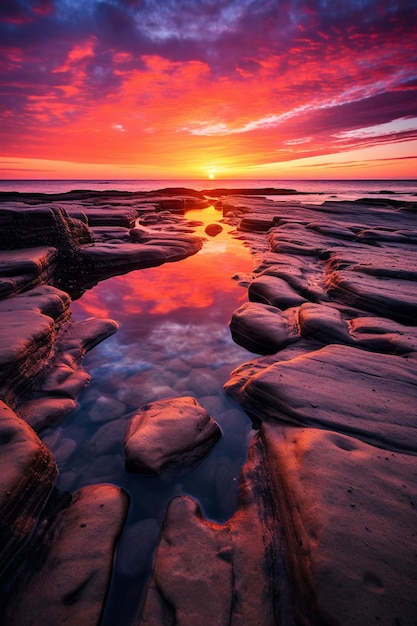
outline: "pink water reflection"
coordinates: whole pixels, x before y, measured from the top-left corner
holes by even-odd
[[[222,389],[233,368],[253,356],[233,342],[228,324],[233,312],[247,297],[247,290],[232,276],[251,273],[254,259],[240,241],[233,238],[230,227],[223,225],[223,231],[207,241],[200,252],[184,260],[115,277],[101,282],[72,304],[74,318],[81,319],[92,316],[113,318],[120,323],[120,330],[88,353],[84,365],[91,376],[91,382],[79,398],[79,407],[59,427],[46,434],[46,442],[58,459],[60,472],[57,484],[58,489],[72,492],[84,485],[94,483],[114,483],[126,490],[131,500],[129,521],[119,546],[114,575],[103,626],[121,626],[134,623],[140,595],[145,588],[159,531],[167,504],[174,495],[188,494],[197,499],[208,517],[223,522],[235,513],[240,471],[245,460],[248,442],[253,436],[252,425],[249,419]],[[187,395],[193,395],[219,424],[223,435],[206,459],[191,473],[180,480],[154,480],[126,472],[124,467],[123,444],[124,433],[131,417],[138,407],[149,401]],[[221,220],[221,213],[212,208],[188,213],[186,218],[205,222],[196,233],[202,236],[206,225]],[[143,529],[156,529],[154,539],[143,540]],[[141,541],[130,541],[137,531],[141,531]]]
[[[186,219],[203,221],[203,225],[196,229],[196,234],[207,237],[207,241],[199,253],[179,262],[168,263],[163,266],[136,271],[104,281],[85,293],[81,299],[73,304],[73,312],[77,318],[87,316],[112,317],[122,324],[125,329],[136,326],[137,316],[154,316],[158,318],[169,315],[178,320],[185,320],[194,309],[193,321],[197,323],[202,314],[200,310],[212,307],[211,318],[219,322],[228,323],[231,313],[246,297],[246,291],[242,289],[239,297],[236,287],[236,280],[232,278],[236,273],[250,272],[253,266],[253,261],[248,249],[230,235],[232,228],[223,224],[223,231],[212,238],[206,236],[204,230],[206,225],[218,222],[222,215],[214,207],[203,210],[187,212]]]

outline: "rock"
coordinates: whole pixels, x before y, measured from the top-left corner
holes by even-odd
[[[96,400],[89,412],[89,418],[94,422],[103,422],[115,420],[121,416],[126,410],[126,406],[115,398],[103,395]]]
[[[125,436],[125,448],[126,468],[132,471],[155,474],[162,474],[167,472],[185,474],[195,467],[209,451],[221,435],[220,429],[216,423],[194,398],[185,397],[158,401],[142,406],[132,420]]]
[[[57,473],[57,469],[52,454],[39,439],[32,429],[9,408],[6,404],[0,401],[0,573],[3,573],[13,558],[27,541],[34,529],[38,515],[45,504],[54,484]]]
[[[248,290],[249,299],[254,302],[259,302],[273,306],[284,310],[291,307],[299,306],[307,300],[291,287],[286,280],[275,276],[265,274],[254,279],[251,283]]]
[[[230,325],[232,336],[235,342],[253,352],[260,354],[271,354],[276,352],[299,338],[295,323],[293,312],[283,312],[275,307],[260,303],[245,303],[233,313]]]
[[[56,267],[57,263],[58,254],[56,249],[52,247],[33,247],[25,249],[17,250],[0,250],[0,298],[16,294],[34,287],[40,283],[50,280]]]
[[[0,396],[14,406],[16,396],[26,390],[32,380],[41,370],[51,356],[54,337],[54,323],[53,319],[36,311],[18,310],[0,313],[1,324],[0,329]]]
[[[328,275],[327,287],[330,295],[347,305],[372,312],[377,315],[383,316],[405,324],[414,324],[417,317],[417,295],[416,282],[397,278],[388,280],[387,277],[370,275],[356,271],[338,271]]]
[[[329,306],[310,303],[301,304],[299,311],[299,319],[300,333],[302,337],[310,337],[326,344],[334,343],[353,344],[353,339],[349,333],[349,328],[342,315],[338,309]]]
[[[22,404],[18,403],[19,416],[25,420],[37,433],[50,426],[55,425],[63,419],[72,411],[76,408],[76,403],[74,399],[65,397],[41,397],[26,401]]]
[[[266,449],[268,467],[283,526],[291,576],[296,588],[297,608],[300,614],[297,623],[338,624],[348,625],[367,624],[414,624],[417,611],[415,587],[417,568],[415,530],[417,526],[417,457],[386,451],[340,433],[309,428],[280,427],[266,423],[261,426],[261,436]]]
[[[219,224],[213,223],[215,224],[210,224],[206,226],[205,230],[206,234],[210,236],[210,237],[214,237],[220,233],[223,229],[223,227]]]
[[[233,379],[226,384],[226,388],[242,405],[246,411],[262,420],[266,419],[303,426],[319,427],[350,434],[362,440],[387,449],[417,454],[417,444],[410,434],[415,425],[415,407],[417,403],[417,375],[414,363],[405,358],[393,355],[381,355],[351,347],[334,344],[281,361],[279,355],[275,362],[256,372],[244,383],[237,371],[237,383]]]
[[[285,580],[285,565],[282,558],[281,537],[266,486],[267,482],[260,445],[256,439],[251,446],[248,461],[242,473],[238,510],[230,520],[222,525],[204,519],[197,503],[188,497],[173,498],[167,509],[160,542],[155,555],[153,575],[148,589],[142,616],[139,622],[140,626],[177,623],[185,626],[206,623],[223,625],[250,626],[272,626],[279,623],[293,624],[289,592]]]
[[[83,244],[92,242],[92,237],[85,223],[78,219],[71,218],[64,208],[56,206],[38,206],[34,208],[21,203],[17,203],[0,208],[0,248],[5,249],[28,248],[32,247],[35,241],[37,245],[56,247],[63,254],[67,256],[70,251],[77,249]]]
[[[81,624],[85,626],[96,626],[102,613],[111,575],[114,549],[116,541],[121,531],[127,513],[128,501],[126,494],[120,489],[111,485],[92,485],[83,488],[74,495],[70,506],[59,512],[48,534],[49,539],[40,564],[26,581],[13,592],[3,618],[5,626],[37,625],[54,626],[58,624]]]

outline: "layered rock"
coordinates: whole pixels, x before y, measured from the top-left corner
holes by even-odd
[[[116,331],[118,327],[114,321],[92,319],[74,323],[70,318],[70,299],[67,293],[47,285],[41,285],[11,298],[0,300],[0,397],[7,401],[31,426],[38,430],[62,418],[75,407],[75,398],[91,379],[81,366],[85,353],[105,338]]]
[[[221,435],[219,426],[193,397],[183,397],[153,402],[140,408],[131,421],[125,437],[125,454],[126,466],[129,470],[139,472],[157,474],[169,473],[184,474],[192,470],[204,457],[213,446]]]
[[[41,283],[45,283],[51,280],[55,271],[57,264],[58,254],[56,249],[52,247],[37,247],[17,250],[0,250],[0,298],[5,298],[36,286]]]
[[[415,584],[417,573],[416,543],[417,509],[417,465],[415,456],[390,452],[337,432],[307,428],[280,427],[265,422],[261,429],[261,437],[265,446],[268,469],[272,478],[273,489],[282,520],[289,565],[296,588],[298,623],[337,624],[352,626],[359,624],[414,624],[417,611]]]
[[[271,504],[267,486],[268,482],[261,446],[254,440],[241,480],[238,511],[226,524],[220,525],[204,519],[197,503],[188,497],[178,497],[171,501],[166,514],[161,539],[156,553],[152,578],[148,589],[142,616],[139,622],[140,626],[178,624],[185,625],[206,624],[253,626],[271,626],[280,623],[290,626],[293,622],[291,591],[288,587],[279,529]]]
[[[415,227],[412,221],[412,205],[363,201],[352,203],[326,203],[320,207],[299,205],[285,214],[282,206],[273,212],[269,202],[255,212],[256,219],[271,220],[274,224],[268,234],[270,251],[264,255],[248,291],[251,299],[276,308],[278,315],[261,317],[249,304],[237,311],[232,318],[232,329],[245,338],[246,345],[258,346],[258,353],[266,354],[236,369],[226,388],[260,427],[260,440],[264,448],[271,499],[282,527],[291,580],[295,588],[295,622],[309,624],[403,623],[413,625],[416,613],[415,584],[417,562],[410,546],[415,544],[417,473],[417,449],[414,444],[415,408],[417,402],[415,302],[416,293],[415,254]],[[294,324],[285,330],[281,346],[275,340],[289,311]],[[242,212],[243,221],[252,218],[252,213]],[[240,210],[240,199],[228,198]]]
[[[56,464],[51,453],[28,425],[13,412],[5,403],[0,401],[0,576],[2,576],[14,557],[22,548],[28,540],[34,529],[38,516],[49,496],[54,484],[57,472]]]
[[[53,626],[60,624],[82,624],[86,626],[96,626],[103,611],[112,569],[113,557],[116,541],[122,529],[127,512],[128,500],[126,494],[113,485],[93,485],[85,487],[73,495],[70,505],[59,511],[44,537],[42,550],[37,546],[39,564],[34,563],[32,572],[19,581],[10,593],[9,600],[2,619],[5,626],[14,626],[42,624]]]

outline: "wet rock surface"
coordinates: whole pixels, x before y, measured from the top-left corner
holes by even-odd
[[[24,585],[18,583],[11,593],[3,619],[5,624],[20,626],[24,624],[33,625],[41,623],[52,626],[58,624],[82,624],[88,626],[95,626],[100,620],[110,580],[115,546],[123,526],[127,512],[128,504],[127,496],[117,487],[110,485],[92,485],[83,488],[74,494],[69,505],[59,512],[49,528],[42,547],[38,565],[24,581]]]
[[[232,334],[254,348],[262,335],[258,353],[267,355],[248,362],[235,370],[225,387],[259,426],[274,505],[280,522],[295,599],[294,610],[296,622],[320,624],[396,623],[413,624],[416,615],[415,582],[417,571],[415,548],[417,466],[415,440],[417,395],[415,298],[417,294],[415,270],[415,228],[411,217],[414,205],[363,200],[359,202],[325,203],[319,207],[278,203],[274,216],[270,204],[251,206],[256,218],[275,222],[267,234],[270,250],[264,253],[248,291],[250,299],[278,309],[277,324],[246,304],[246,316],[237,310],[231,321]],[[227,197],[228,209],[248,220],[248,210],[241,211],[241,198]],[[282,329],[282,318],[290,311],[293,325],[286,328],[281,346],[275,335]],[[249,238],[248,242],[259,254],[260,242]]]
[[[226,224],[235,226],[235,236],[253,251],[257,267],[245,279],[249,299],[234,312],[229,327],[236,342],[258,355],[234,370],[225,387],[259,429],[242,472],[236,512],[222,524],[208,520],[198,502],[181,489],[167,508],[145,599],[128,597],[141,610],[132,623],[159,625],[214,623],[223,625],[368,624],[415,624],[417,449],[415,442],[417,391],[417,294],[415,204],[382,199],[305,204],[261,198],[260,193],[289,195],[289,190],[211,190]],[[102,484],[123,461],[123,438],[130,419],[125,442],[127,467],[138,472],[128,479],[155,481],[155,477],[140,477],[140,472],[163,474],[159,489],[178,471],[183,482],[219,437],[219,429],[208,415],[221,404],[222,427],[233,432],[236,409],[221,403],[214,374],[201,361],[209,358],[216,367],[228,369],[227,359],[209,349],[204,357],[195,350],[191,334],[171,336],[190,346],[190,354],[173,359],[155,384],[145,360],[120,373],[116,362],[108,364],[103,384],[113,376],[118,380],[117,394],[92,396],[88,421],[99,426],[90,442],[96,456],[78,478],[75,468],[64,477],[68,493],[51,493],[58,467],[74,459],[85,426],[74,439],[56,427],[48,431],[43,445],[33,430],[42,431],[71,412],[90,378],[81,365],[86,352],[118,329],[116,323],[104,318],[73,322],[70,299],[105,277],[181,259],[198,252],[204,241],[192,234],[196,223],[183,218],[187,208],[208,206],[203,194],[179,189],[142,194],[79,191],[53,197],[35,193],[1,196],[0,277],[0,415],[2,458],[0,608],[6,624],[95,624],[104,618],[115,545],[127,512],[127,497],[118,487]],[[135,556],[144,553],[150,561],[159,531],[151,483],[145,487],[147,517],[127,527],[115,571],[124,583],[133,571],[145,581],[148,568]],[[230,460],[223,455],[217,473],[207,469],[207,485],[221,483]],[[157,334],[146,350],[160,350],[162,336]],[[202,395],[207,411],[197,406],[190,393]],[[152,399],[138,410],[143,391]],[[35,248],[30,223],[40,235]],[[91,480],[97,483],[78,489],[73,485]],[[54,443],[54,458],[46,447]]]
[[[140,408],[131,421],[125,437],[125,461],[127,469],[131,471],[161,475],[165,473],[185,474],[193,469],[206,455],[221,435],[221,431],[218,425],[193,397],[182,397],[153,402]]]

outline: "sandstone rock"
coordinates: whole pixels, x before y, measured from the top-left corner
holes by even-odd
[[[330,431],[277,426],[265,423],[261,426],[261,436],[266,448],[268,466],[283,525],[291,576],[296,584],[298,623],[339,624],[354,626],[361,624],[414,624],[417,612],[415,582],[417,575],[416,542],[415,531],[417,524],[417,462],[415,456],[390,452],[364,443],[355,438]]]
[[[260,303],[246,303],[234,312],[230,323],[230,327],[233,339],[240,345],[253,352],[260,354],[271,354],[276,352],[299,338],[293,311],[283,312],[275,307]]]
[[[58,254],[56,249],[51,247],[40,247],[17,250],[0,250],[0,298],[6,297],[34,287],[40,283],[45,282],[51,278],[56,267]]]
[[[66,397],[41,397],[26,401],[22,404],[18,403],[19,416],[23,419],[37,432],[56,424],[66,417],[72,411],[76,408],[76,403],[74,399]]]
[[[205,229],[206,234],[210,236],[210,237],[214,237],[220,233],[223,229],[223,227],[219,224],[213,223],[215,224],[209,224]]]
[[[35,375],[39,373],[52,354],[52,348],[54,337],[54,323],[53,319],[38,312],[25,310],[1,312],[0,341],[0,395],[9,402],[14,403],[14,397],[26,389]]]
[[[15,555],[24,545],[33,531],[38,515],[43,507],[52,489],[57,472],[57,468],[52,455],[29,426],[21,419],[4,403],[0,401],[0,574],[8,566]]]
[[[279,623],[293,624],[290,602],[290,592],[286,584],[281,538],[266,486],[267,480],[260,446],[255,440],[251,447],[248,461],[242,473],[238,510],[226,524],[221,525],[204,519],[197,503],[188,497],[178,497],[172,500],[167,510],[160,543],[155,556],[153,575],[149,586],[142,616],[139,622],[140,626],[159,624],[177,624],[183,626],[208,623],[212,624],[240,626],[272,626]]]
[[[415,425],[415,407],[417,403],[417,377],[415,365],[406,358],[393,355],[380,355],[348,346],[330,345],[285,361],[278,360],[255,373],[246,382],[234,384],[233,378],[225,386],[249,413],[262,420],[267,419],[304,426],[317,426],[345,433],[390,450],[399,450],[417,455],[417,444],[409,434]]]
[[[394,278],[389,279],[384,276],[375,276],[355,271],[339,271],[331,273],[328,277],[327,285],[330,295],[347,305],[366,310],[381,316],[393,319],[405,324],[414,324],[417,317],[417,295],[416,282]]]
[[[185,474],[190,471],[200,462],[221,435],[220,429],[216,423],[194,398],[186,397],[158,401],[142,406],[132,420],[125,437],[125,444],[126,466],[129,470],[146,473],[159,474],[170,472]]]
[[[5,207],[0,207],[0,248],[5,249],[25,248],[32,247],[35,241],[37,245],[54,246],[67,256],[70,251],[78,249],[81,244],[92,242],[92,237],[85,223],[77,219],[72,219],[64,208],[56,206],[39,206],[35,208],[19,203]]]
[[[249,299],[254,302],[261,302],[284,310],[290,307],[299,306],[307,300],[291,287],[285,279],[265,274],[254,279],[251,283],[248,290]]]
[[[92,485],[82,489],[75,494],[70,505],[59,513],[49,532],[49,539],[41,565],[32,573],[31,577],[13,592],[6,612],[3,616],[5,626],[34,626],[41,623],[46,626],[55,626],[59,624],[81,624],[85,626],[96,626],[102,613],[111,575],[115,543],[121,531],[127,512],[128,502],[126,494],[120,489],[111,485]]]
[[[300,306],[298,320],[299,318],[300,333],[302,337],[311,337],[326,344],[335,343],[349,344],[353,343],[353,339],[349,333],[349,328],[342,315],[338,309],[329,306],[310,303],[305,303]]]

